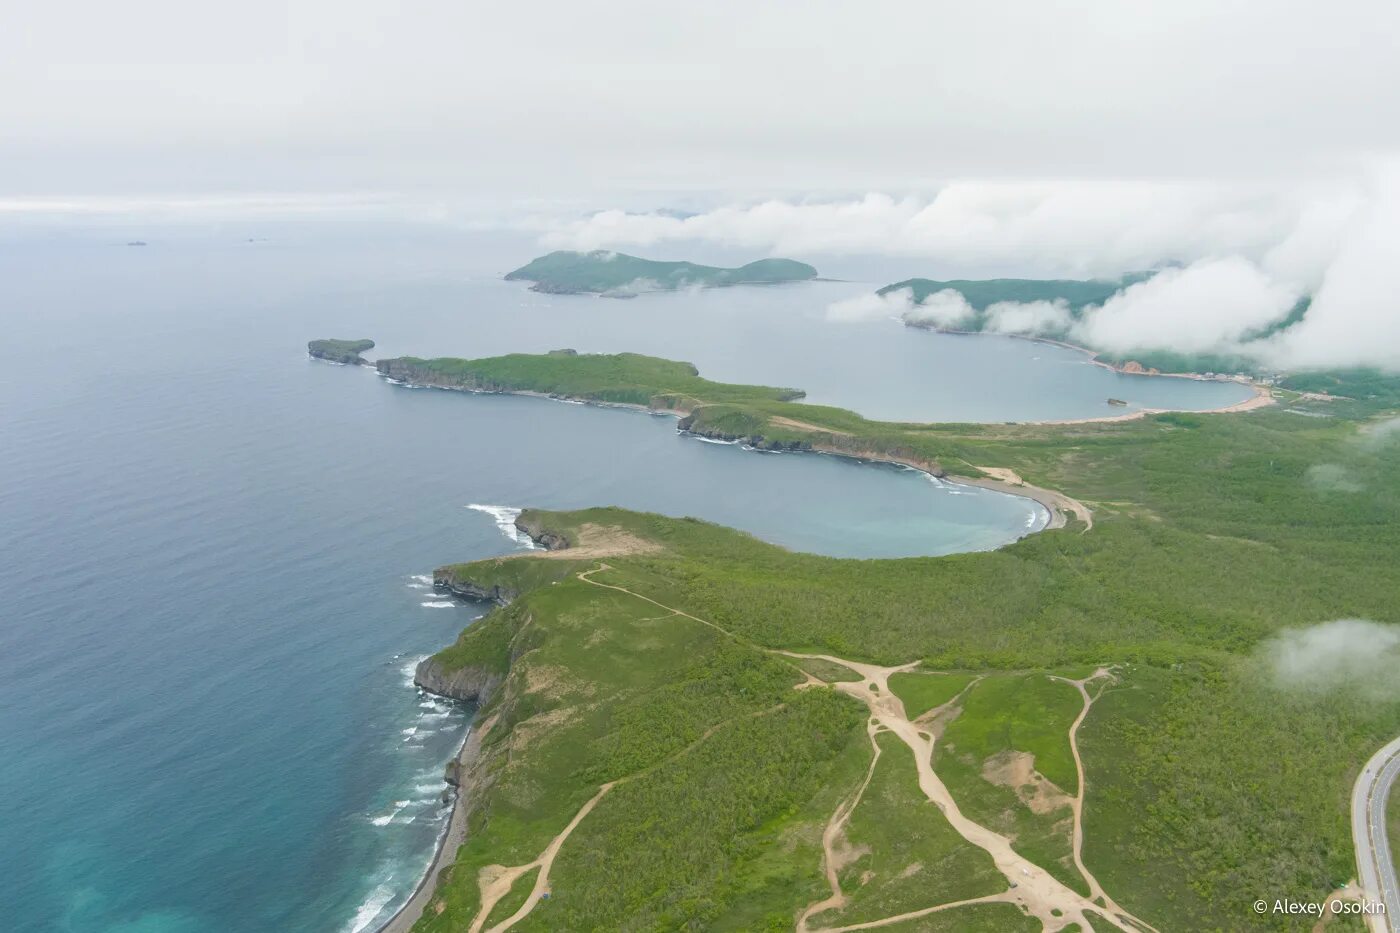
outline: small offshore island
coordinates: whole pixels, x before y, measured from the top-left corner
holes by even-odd
[[[307,346],[308,354],[314,358],[347,365],[369,365],[361,354],[376,347],[375,341],[367,339],[352,340],[338,339],[320,339],[310,341]]]
[[[775,285],[816,279],[818,270],[807,264],[783,258],[762,259],[737,268],[722,268],[681,261],[655,261],[604,250],[589,252],[557,251],[538,258],[506,275],[505,280],[532,282],[531,290],[551,294],[593,294],[611,297],[633,297],[642,292],[749,285]]]

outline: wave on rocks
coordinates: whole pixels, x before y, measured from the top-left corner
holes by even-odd
[[[515,526],[515,521],[524,509],[505,506],[472,503],[465,507],[486,514],[492,517],[499,530],[508,538],[523,549],[538,549],[537,545],[526,535]]]

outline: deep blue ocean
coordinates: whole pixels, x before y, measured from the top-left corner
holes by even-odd
[[[935,554],[995,547],[1037,528],[1045,515],[1025,499],[935,483],[915,472],[813,455],[765,455],[679,436],[671,418],[540,400],[395,388],[365,369],[308,361],[304,342],[319,336],[376,338],[378,355],[478,355],[557,348],[649,352],[694,361],[708,378],[802,386],[812,399],[887,418],[991,421],[1100,415],[1110,394],[1141,406],[1209,408],[1240,399],[1239,387],[1114,375],[1067,351],[1009,339],[943,337],[886,322],[828,323],[825,305],[872,287],[859,281],[610,300],[536,295],[498,277],[542,250],[527,241],[486,233],[266,225],[8,232],[0,248],[0,608],[0,931],[246,933],[372,929],[416,884],[442,825],[441,768],[463,738],[470,712],[420,695],[411,685],[411,668],[485,610],[433,594],[425,576],[440,564],[506,553],[521,546],[504,532],[512,508],[614,504],[724,522],[788,547],[853,557]]]

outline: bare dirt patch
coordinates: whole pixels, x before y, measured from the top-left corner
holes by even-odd
[[[1073,806],[1075,799],[1034,769],[1034,754],[1009,749],[989,758],[983,763],[982,777],[991,783],[1012,788],[1024,804],[1035,814],[1046,814],[1064,808]]]
[[[577,530],[577,542],[572,546],[551,551],[535,551],[520,555],[537,558],[574,560],[618,556],[627,556],[660,552],[664,549],[654,541],[640,537],[620,527],[600,525],[595,523],[585,523]]]
[[[768,421],[774,425],[803,431],[845,436],[851,436],[849,432],[837,430],[781,416],[771,416]]]
[[[578,710],[574,707],[563,707],[538,714],[517,724],[513,728],[510,739],[512,752],[522,751],[542,734],[566,723],[576,717]]]

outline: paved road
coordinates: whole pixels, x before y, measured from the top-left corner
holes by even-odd
[[[1361,885],[1367,901],[1385,901],[1386,914],[1367,917],[1368,927],[1374,933],[1400,933],[1400,891],[1387,833],[1387,803],[1392,787],[1400,775],[1400,739],[1396,739],[1374,755],[1361,771],[1355,785],[1352,801],[1352,825]]]

